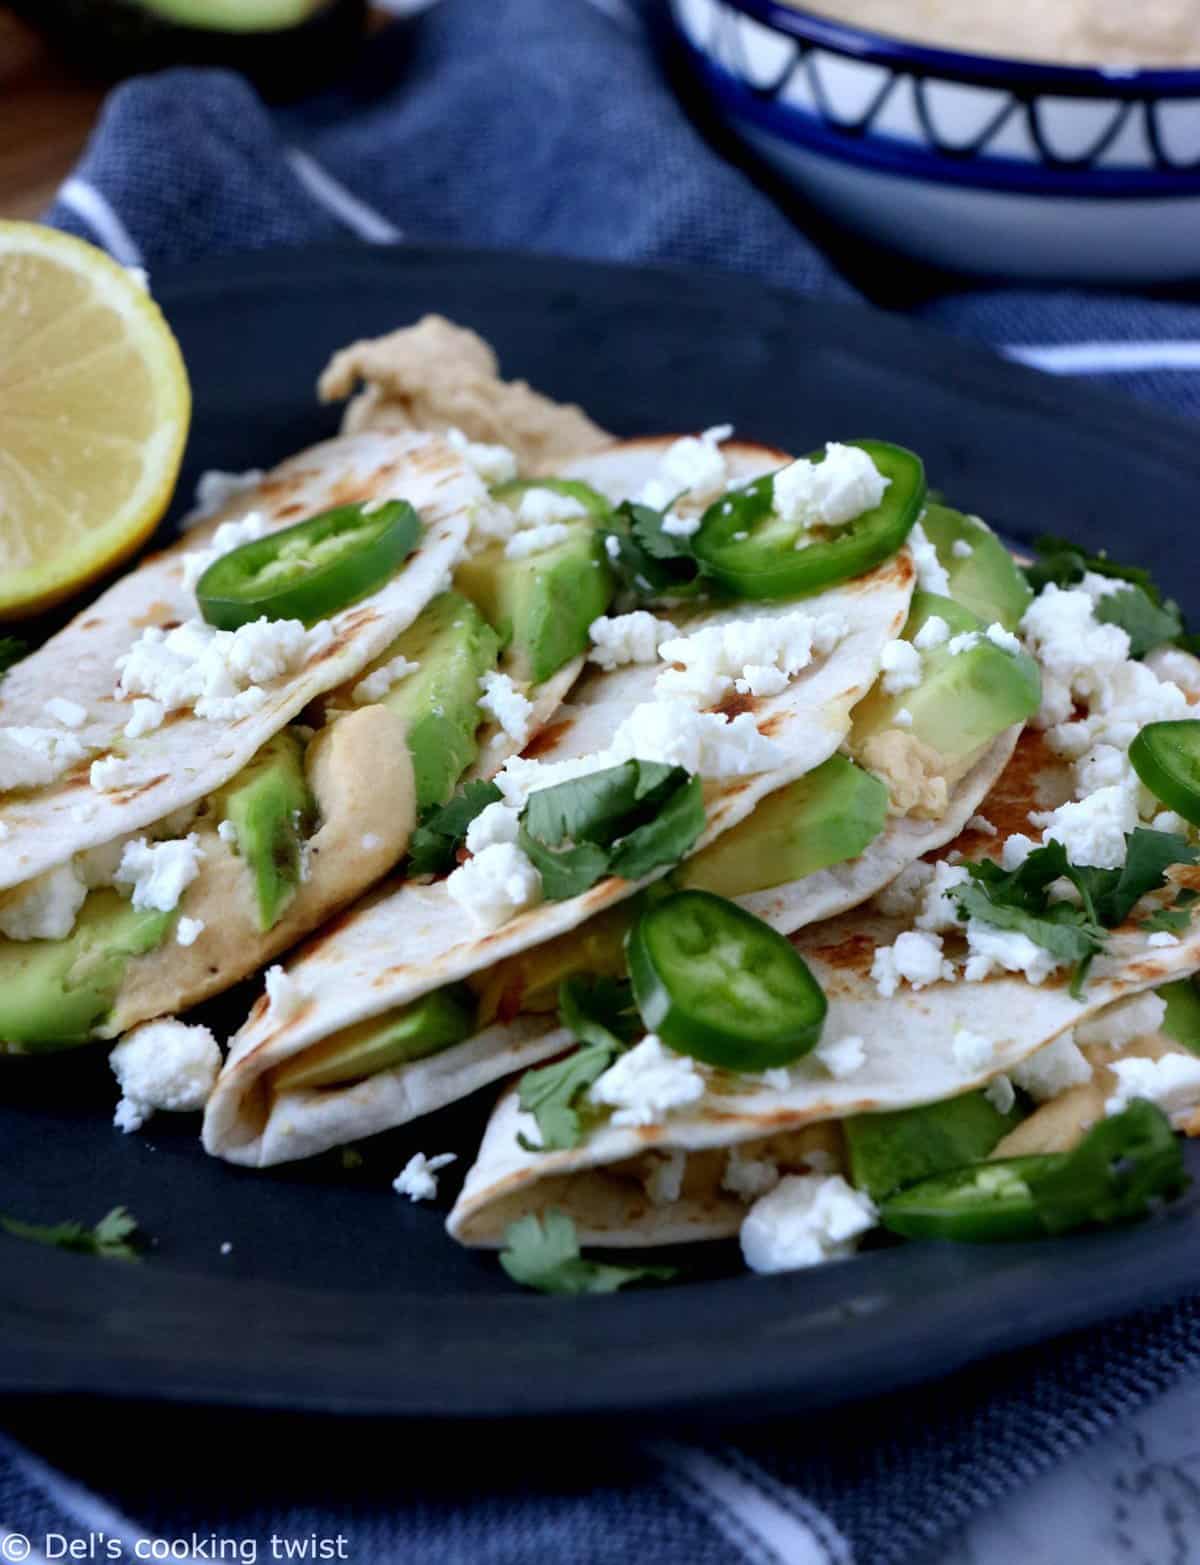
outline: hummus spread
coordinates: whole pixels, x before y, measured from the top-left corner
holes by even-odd
[[[402,328],[380,338],[362,340],[336,352],[319,379],[319,396],[326,402],[348,398],[361,381],[366,384],[346,409],[342,431],[350,433],[369,428],[442,432],[456,427],[473,441],[507,446],[514,452],[521,473],[548,474],[568,459],[607,447],[613,440],[576,405],[555,403],[522,381],[503,381],[494,351],[478,334],[431,314],[413,326]]]
[[[887,786],[889,793],[889,814],[936,820],[944,815],[948,807],[951,782],[958,779],[947,776],[945,761],[935,750],[904,730],[888,729],[868,737],[857,749],[854,758],[866,769],[879,777]]]
[[[793,5],[863,29],[962,52],[1076,65],[1174,67],[1200,64],[1200,9],[1195,0],[1145,0],[1137,6],[1125,0],[1008,0],[1003,4],[962,0],[787,0]]]

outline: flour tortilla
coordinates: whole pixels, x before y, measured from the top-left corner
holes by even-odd
[[[89,719],[76,735],[89,754],[56,782],[38,789],[0,796],[0,820],[7,829],[0,852],[0,890],[20,884],[79,853],[150,825],[224,785],[312,699],[356,674],[406,628],[444,583],[466,540],[469,509],[487,500],[479,478],[442,439],[425,434],[367,434],[327,442],[292,458],[174,547],[150,557],[8,674],[0,688],[0,726],[55,727],[44,711],[50,697],[64,697],[85,707]],[[267,686],[267,699],[257,711],[227,723],[200,719],[187,709],[170,715],[162,727],[135,740],[123,739],[131,703],[115,700],[116,662],[150,625],[169,625],[198,616],[195,595],[184,584],[184,554],[204,546],[221,520],[258,510],[273,526],[283,527],[335,505],[387,497],[408,499],[426,524],[422,539],[401,570],[379,590],[330,618],[335,638],[295,672]],[[115,752],[129,757],[138,768],[131,786],[102,794],[89,786],[90,760]]]
[[[205,1116],[203,1136],[207,1150],[232,1162],[261,1166],[312,1155],[330,1146],[382,1130],[410,1118],[411,1084],[397,1088],[395,1077],[429,1072],[434,1062],[424,1061],[379,1074],[353,1088],[273,1095],[263,1078],[275,1067],[349,1025],[378,1016],[577,927],[646,885],[609,878],[570,901],[541,904],[486,935],[464,928],[464,910],[450,898],[445,884],[388,884],[322,931],[287,966],[304,999],[290,1015],[277,1016],[261,998],[235,1038]],[[746,817],[766,794],[806,774],[833,754],[848,733],[851,710],[877,678],[882,648],[905,624],[916,576],[907,549],[864,577],[799,602],[742,605],[702,611],[687,627],[802,610],[844,614],[851,629],[826,659],[816,661],[775,698],[740,701],[785,754],[784,764],[768,772],[705,785],[707,824],[698,849]],[[537,759],[551,763],[605,749],[620,721],[641,701],[652,699],[660,663],[587,673],[537,747]],[[614,495],[634,493],[657,466],[668,439],[635,442],[569,468]],[[725,447],[736,476],[748,478],[779,465],[785,455],[769,448]],[[500,1050],[479,1056],[470,1083],[476,1089],[514,1067]],[[454,1049],[439,1057],[438,1072],[453,1064]]]
[[[874,950],[890,943],[912,923],[861,907],[833,920],[810,924],[792,937],[827,996],[829,1007],[823,1039],[862,1038],[866,1062],[849,1076],[835,1080],[814,1057],[792,1066],[787,1088],[701,1066],[710,1088],[705,1098],[652,1126],[629,1128],[600,1123],[577,1149],[527,1153],[515,1139],[519,1131],[537,1143],[536,1124],[520,1111],[515,1084],[500,1101],[449,1221],[451,1235],[470,1245],[499,1245],[508,1222],[556,1205],[574,1218],[582,1241],[632,1247],[722,1236],[737,1232],[746,1206],[719,1186],[724,1159],[702,1161],[679,1202],[655,1207],[640,1181],[646,1152],[703,1152],[768,1142],[775,1156],[779,1140],[849,1115],[899,1109],[958,1096],[1009,1070],[1061,1034],[1117,1000],[1200,970],[1200,911],[1175,947],[1151,947],[1140,910],[1110,937],[1106,953],[1094,962],[1081,999],[1072,999],[1065,968],[1037,987],[1019,975],[997,974],[979,983],[940,982],[916,992],[905,984],[888,1000],[880,996],[870,975]],[[998,830],[995,840],[974,829],[959,836],[952,848],[974,858],[1028,825],[1028,813],[1062,785],[1062,767],[1036,731],[1027,729],[985,806]],[[993,1040],[995,1052],[985,1067],[969,1068],[954,1056],[954,1038],[961,1029]],[[572,1046],[569,1033],[545,1037],[546,1057]],[[1174,873],[1182,885],[1200,881],[1196,869],[1178,868]]]

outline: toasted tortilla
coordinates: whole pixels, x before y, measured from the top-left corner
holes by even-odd
[[[352,1088],[273,1094],[267,1076],[277,1065],[352,1024],[383,1014],[575,928],[668,871],[664,869],[641,883],[608,878],[570,901],[542,903],[486,935],[464,927],[464,913],[441,882],[388,884],[320,933],[287,966],[304,999],[289,1015],[277,1016],[261,998],[231,1045],[229,1057],[206,1111],[203,1138],[210,1153],[256,1167],[309,1156],[346,1140],[378,1132],[412,1117],[408,1104],[419,1098],[425,1112],[461,1094],[462,1079],[435,1103],[413,1086],[412,1074],[450,1072],[456,1051],[377,1075]],[[685,622],[689,631],[717,622],[794,612],[842,613],[850,630],[828,657],[816,661],[772,699],[738,698],[738,709],[753,712],[758,729],[781,747],[785,760],[771,771],[705,784],[707,823],[696,850],[747,817],[761,798],[821,765],[846,738],[852,709],[877,678],[882,648],[905,624],[916,577],[911,556],[904,550],[869,574],[805,600],[704,609]],[[661,663],[588,672],[535,748],[537,760],[551,763],[604,750],[621,720],[641,701],[651,700]],[[657,466],[669,439],[637,441],[571,465],[566,471],[616,496],[634,493]],[[787,457],[769,447],[725,446],[735,477],[748,478],[778,466]],[[476,1051],[469,1084],[476,1089],[514,1068],[508,1053]],[[536,1057],[544,1057],[553,1024],[529,1023],[540,1030]],[[457,1047],[474,1052],[478,1039]]]
[[[0,795],[0,821],[6,829],[0,853],[0,889],[16,886],[86,850],[151,825],[221,787],[314,698],[359,672],[406,628],[443,585],[464,544],[470,508],[487,500],[480,479],[444,441],[433,435],[369,433],[323,443],[291,459],[173,547],[149,558],[108,590],[47,643],[13,668],[0,686],[0,726],[53,727],[44,710],[49,697],[64,697],[86,708],[87,721],[75,734],[88,753],[60,778],[44,787]],[[296,670],[266,686],[266,699],[256,711],[231,721],[202,720],[187,708],[170,714],[161,727],[136,739],[123,738],[131,703],[116,699],[117,661],[150,625],[169,626],[198,616],[194,592],[184,585],[184,555],[203,548],[221,521],[257,510],[276,529],[337,505],[390,497],[410,500],[426,525],[417,549],[386,585],[330,618],[334,638]],[[98,793],[88,782],[91,761],[116,752],[136,763],[135,780],[120,790]]]

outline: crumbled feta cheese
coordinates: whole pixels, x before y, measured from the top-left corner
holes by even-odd
[[[1072,1087],[1089,1082],[1092,1076],[1092,1067],[1077,1045],[1074,1033],[1069,1030],[1046,1044],[1015,1067],[1012,1072],[1015,1083],[1039,1102],[1047,1101]]]
[[[659,1122],[673,1110],[698,1101],[704,1095],[705,1081],[692,1059],[666,1048],[655,1034],[650,1034],[621,1056],[588,1089],[590,1101],[616,1109],[610,1119],[613,1126],[643,1126]]]
[[[837,1080],[853,1074],[860,1069],[865,1062],[866,1056],[864,1040],[858,1035],[847,1035],[839,1039],[821,1041],[813,1052],[813,1057]]]
[[[481,711],[496,721],[506,734],[518,747],[523,746],[528,737],[533,713],[533,705],[507,674],[492,670],[482,675],[479,682],[482,693],[478,704]]]
[[[1010,632],[1001,624],[997,622],[992,622],[984,633],[987,640],[1001,649],[1015,655],[1022,651],[1021,643],[1017,636]]]
[[[132,885],[132,905],[137,909],[153,909],[164,913],[174,910],[187,886],[195,879],[204,856],[196,834],[190,834],[186,838],[155,843],[139,837],[125,845],[114,879],[115,883]]]
[[[842,526],[879,505],[891,481],[880,473],[868,453],[857,447],[831,442],[826,445],[824,458],[818,464],[802,458],[776,472],[773,485],[774,508],[783,521],[806,528],[816,525],[831,527]]]
[[[786,1067],[775,1067],[761,1073],[760,1080],[767,1089],[774,1092],[784,1092],[789,1090],[792,1084],[791,1071]]]
[[[44,785],[54,781],[85,755],[85,748],[74,735],[60,730],[24,726],[0,727],[0,793]]]
[[[951,553],[954,558],[959,559],[965,559],[971,557],[974,551],[973,546],[964,539],[956,539],[951,546]]]
[[[947,643],[947,651],[950,656],[955,657],[971,650],[980,643],[983,638],[979,632],[973,631],[966,631],[953,636]]]
[[[876,948],[871,969],[871,976],[881,996],[888,999],[895,994],[901,982],[906,980],[915,991],[940,980],[948,981],[954,978],[953,965],[942,956],[942,936],[933,933],[908,931],[898,936],[893,945]]]
[[[189,590],[194,589],[200,578],[216,560],[249,542],[256,541],[271,530],[265,517],[257,512],[250,512],[243,519],[222,523],[217,529],[206,547],[190,551],[183,556],[183,585]]]
[[[43,710],[47,716],[71,730],[77,730],[87,722],[88,712],[86,707],[72,700],[62,697],[53,697],[46,701]]]
[[[74,927],[77,914],[87,895],[87,888],[72,863],[68,861],[26,883],[0,899],[0,932],[10,940],[25,941],[38,939],[57,940],[66,938]]]
[[[948,572],[940,563],[935,547],[926,534],[919,520],[911,530],[907,541],[916,571],[920,590],[942,596],[951,596]]]
[[[777,1185],[780,1178],[779,1170],[773,1162],[747,1155],[739,1146],[733,1146],[728,1152],[721,1180],[721,1188],[748,1204],[759,1198]]]
[[[186,531],[210,517],[239,495],[257,488],[265,477],[263,470],[252,469],[241,473],[212,470],[202,473],[197,481],[192,509],[181,519],[180,528]]]
[[[141,1127],[155,1111],[196,1112],[203,1108],[211,1093],[222,1064],[221,1052],[212,1033],[207,1027],[185,1025],[172,1017],[146,1023],[129,1032],[112,1050],[108,1059],[122,1092],[113,1121],[126,1134]]]
[[[851,1187],[841,1175],[828,1175],[788,1175],[752,1206],[741,1226],[740,1239],[744,1259],[753,1272],[774,1273],[815,1265],[850,1256],[860,1236],[876,1225],[878,1212],[868,1195]]]
[[[921,654],[913,643],[900,639],[887,642],[881,652],[882,688],[887,694],[897,694],[920,685],[922,670]]]
[[[662,522],[662,532],[668,535],[684,538],[693,536],[701,526],[703,515],[702,511],[694,511],[689,515],[682,515],[675,511],[668,511],[664,516]]]
[[[1193,654],[1171,647],[1158,647],[1148,654],[1144,661],[1159,680],[1168,683],[1173,683],[1186,693],[1200,695],[1200,660]]]
[[[620,560],[621,552],[620,541],[616,535],[610,533],[605,536],[605,551],[611,562],[616,563]]]
[[[220,840],[231,846],[237,846],[237,832],[234,824],[229,818],[221,821],[217,828],[217,834]]]
[[[420,669],[420,663],[411,661],[401,654],[396,656],[367,675],[355,685],[351,693],[351,700],[356,705],[365,705],[381,701],[397,683]]]
[[[976,814],[969,818],[966,824],[966,829],[990,837],[998,836],[998,829],[987,817],[981,814]]]
[[[913,645],[921,652],[935,649],[945,644],[950,639],[950,630],[947,621],[939,615],[931,615],[913,638]]]
[[[1056,840],[1062,843],[1070,864],[1107,869],[1119,868],[1125,864],[1127,848],[1126,836],[1138,826],[1137,796],[1125,786],[1111,786],[1100,789],[1083,800],[1069,802],[1052,811],[1038,817],[1035,823],[1044,826],[1044,840]]]
[[[507,541],[504,552],[508,559],[518,560],[540,553],[565,541],[569,535],[569,528],[561,523],[553,523],[542,526],[532,527],[517,532]]]
[[[1174,946],[1180,943],[1179,937],[1167,931],[1159,931],[1148,936],[1147,943],[1148,948],[1162,948]]]
[[[738,693],[759,698],[767,698],[780,694],[787,688],[789,681],[788,675],[782,670],[772,666],[758,665],[746,665],[740,677],[734,679],[734,688]]]
[[[687,1159],[684,1150],[672,1150],[661,1152],[655,1151],[648,1154],[645,1168],[641,1176],[643,1186],[652,1205],[659,1207],[671,1205],[678,1200],[681,1194]]]
[[[942,932],[959,928],[961,923],[956,903],[952,900],[951,893],[954,889],[967,883],[970,877],[966,867],[940,860],[935,864],[933,878],[926,888],[921,908],[914,921],[916,929],[934,932]]]
[[[912,712],[906,707],[902,707],[897,710],[894,716],[893,722],[895,727],[900,728],[912,728],[914,720]]]
[[[896,878],[875,897],[875,906],[886,916],[912,920],[922,905],[926,889],[935,877],[935,866],[919,859],[905,867]]]
[[[1076,794],[1081,800],[1105,787],[1132,787],[1136,782],[1136,777],[1125,753],[1118,747],[1104,743],[1095,746],[1076,761],[1073,767]]]
[[[1152,829],[1156,831],[1178,835],[1187,836],[1190,830],[1190,823],[1174,811],[1162,811],[1154,815],[1150,824]]]
[[[473,441],[460,429],[453,427],[446,431],[445,440],[465,461],[488,487],[512,481],[517,476],[518,466],[514,453],[506,446]]]
[[[610,749],[609,765],[632,758],[681,766],[693,775],[711,779],[754,774],[780,765],[785,757],[782,747],[759,732],[752,713],[744,712],[730,720],[720,713],[698,712],[685,701],[661,699],[637,705],[616,731]]]
[[[126,738],[133,739],[138,738],[161,727],[165,717],[165,708],[161,702],[147,698],[138,698],[133,701],[130,718],[123,731]]]
[[[434,1199],[437,1195],[438,1185],[437,1175],[440,1170],[457,1160],[457,1154],[447,1153],[429,1157],[418,1151],[409,1160],[402,1171],[392,1182],[395,1193],[407,1196],[411,1202]]]
[[[1148,990],[1109,1005],[1075,1027],[1075,1035],[1079,1043],[1086,1046],[1104,1046],[1115,1049],[1122,1048],[1140,1038],[1153,1037],[1160,1032],[1166,1012],[1166,1002],[1154,990]]]
[[[1061,964],[1052,954],[1022,933],[1001,929],[978,919],[970,919],[965,927],[969,953],[963,974],[967,982],[981,982],[997,971],[1022,972],[1032,985],[1040,985]]]
[[[956,1029],[952,1042],[952,1051],[955,1062],[964,1072],[974,1074],[985,1069],[990,1065],[994,1055],[995,1046],[993,1041],[982,1035],[961,1027]]]
[[[1020,626],[1042,669],[1044,698],[1035,724],[1042,729],[1065,723],[1071,715],[1077,698],[1085,700],[1099,693],[1103,680],[1128,659],[1131,642],[1127,633],[1118,626],[1096,621],[1093,600],[1085,591],[1060,589],[1050,582],[1027,609]]]
[[[197,939],[206,927],[206,921],[181,915],[177,923],[175,935],[176,943],[183,947],[189,947],[194,944]]]
[[[567,522],[587,516],[587,508],[576,498],[545,488],[529,488],[522,494],[517,510],[517,522],[520,527],[533,530]]]
[[[472,820],[467,829],[465,843],[468,852],[474,855],[483,852],[486,848],[499,844],[515,844],[518,839],[520,823],[519,811],[499,800],[488,805]]]
[[[1001,849],[1001,868],[1010,873],[1022,866],[1036,845],[1030,837],[1021,833],[1013,833],[1006,838]]]
[[[92,762],[89,771],[89,785],[95,792],[115,792],[134,785],[140,780],[139,769],[136,762],[128,758],[116,755],[109,755]]]
[[[267,969],[265,976],[265,989],[272,1021],[277,1025],[284,1025],[307,1004],[309,998],[301,983],[289,976],[282,966],[276,964]]]
[[[664,662],[675,665],[659,676],[655,686],[657,697],[679,697],[701,708],[712,707],[726,695],[737,677],[762,679],[764,669],[776,670],[789,680],[809,665],[815,656],[827,655],[846,633],[847,626],[843,617],[834,615],[815,616],[800,611],[774,616],[765,616],[711,625],[689,635],[661,640],[658,654]]]
[[[333,631],[326,621],[308,631],[299,620],[269,620],[263,617],[232,632],[217,630],[198,619],[187,621],[168,632],[148,626],[127,654],[117,660],[120,693],[125,696],[143,695],[160,702],[168,711],[191,706],[199,717],[224,721],[255,710],[266,699],[262,686],[294,670],[329,641]]]
[[[1200,1105],[1200,1059],[1187,1055],[1172,1053],[1155,1060],[1137,1057],[1116,1061],[1109,1067],[1117,1079],[1116,1091],[1105,1101],[1105,1115],[1110,1116],[1121,1113],[1134,1099],[1145,1099],[1154,1104],[1169,1116],[1185,1114]]]
[[[719,447],[733,432],[731,425],[725,424],[706,429],[698,436],[686,436],[677,440],[669,447],[662,460],[659,479],[650,481],[658,486],[653,492],[657,498],[643,501],[660,510],[671,497],[683,491],[690,503],[698,506],[717,497],[725,487],[728,472],[726,460]]]
[[[992,1079],[984,1089],[984,1097],[999,1114],[1006,1115],[1013,1109],[1016,1100],[1014,1088],[1011,1080],[1007,1075],[1001,1074]]]
[[[617,616],[600,616],[589,625],[589,635],[593,644],[589,656],[602,670],[611,671],[628,663],[651,664],[657,661],[661,644],[680,635],[675,626],[642,609]]]
[[[499,927],[520,912],[538,903],[542,896],[541,879],[533,863],[514,842],[498,842],[486,847],[452,872],[445,885],[450,898],[466,910],[477,927],[490,930]]]

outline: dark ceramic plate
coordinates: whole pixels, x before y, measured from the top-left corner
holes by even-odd
[[[1030,1246],[881,1248],[842,1265],[767,1280],[740,1275],[730,1245],[682,1256],[687,1284],[602,1299],[556,1300],[519,1293],[489,1255],[462,1251],[443,1235],[442,1219],[487,1114],[489,1094],[367,1145],[363,1167],[347,1172],[335,1156],[311,1166],[248,1174],[204,1158],[192,1124],[160,1119],[130,1138],[110,1126],[114,1087],[101,1051],[0,1071],[0,1211],[39,1221],[96,1217],[120,1201],[158,1241],[143,1265],[104,1264],[0,1238],[0,1391],[114,1394],[251,1406],[432,1416],[805,1408],[880,1391],[1168,1297],[1200,1282],[1200,1196],[1143,1226]],[[1152,566],[1177,592],[1198,591],[1179,556],[1200,499],[1200,449],[1192,427],[1135,405],[1039,376],[960,343],[863,309],[811,302],[742,279],[465,253],[360,248],[257,255],[156,276],[154,288],[183,344],[195,388],[196,416],[182,493],[202,468],[264,466],[335,429],[336,411],[318,408],[311,387],[332,348],[435,310],[472,325],[497,345],[505,372],[583,405],[617,432],[688,429],[729,419],[746,435],[802,451],[827,438],[873,434],[919,448],[934,484],[1017,539],[1059,529]],[[413,1150],[461,1149],[440,1206],[409,1206],[388,1184]],[[226,1030],[245,1009],[245,995],[225,1004]]]

